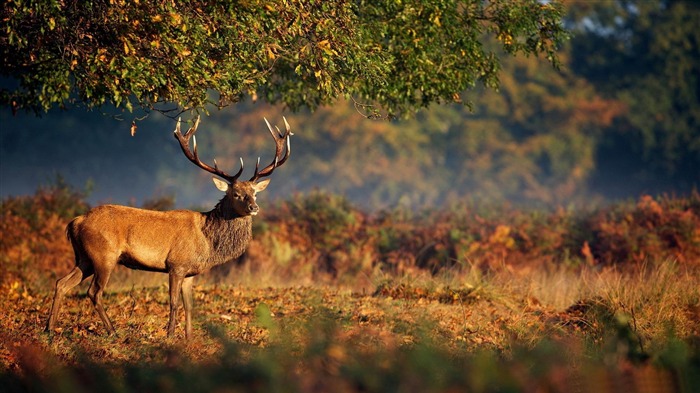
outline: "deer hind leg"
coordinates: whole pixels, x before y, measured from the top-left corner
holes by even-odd
[[[49,332],[53,331],[57,320],[64,297],[67,293],[69,291],[93,274],[92,264],[81,259],[74,268],[68,274],[57,281],[52,305],[47,325],[45,330]]]
[[[193,282],[194,276],[184,278],[181,289],[184,308],[185,312],[186,330],[186,338],[191,338],[192,334],[192,326],[191,322],[192,320],[193,298]]]
[[[105,264],[96,264],[95,267],[94,277],[89,289],[88,290],[88,295],[92,302],[99,316],[105,325],[110,335],[111,334],[115,334],[116,332],[108,316],[107,315],[102,303],[102,295],[113,270],[116,265],[107,263]]]
[[[173,336],[175,331],[176,322],[177,316],[179,310],[181,290],[183,285],[184,275],[179,274],[171,271],[169,275],[169,284],[170,306],[170,310],[169,321],[167,331],[168,336]]]

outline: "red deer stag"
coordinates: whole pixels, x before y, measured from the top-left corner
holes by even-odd
[[[169,274],[170,315],[167,330],[169,337],[174,335],[181,293],[185,311],[185,330],[187,339],[192,335],[193,278],[207,269],[239,257],[247,248],[252,237],[252,217],[260,211],[256,201],[256,193],[264,191],[270,180],[257,181],[261,178],[266,177],[289,158],[291,130],[285,118],[286,132],[274,131],[265,118],[267,126],[275,141],[276,149],[274,161],[263,169],[259,169],[259,158],[250,181],[237,181],[243,170],[243,159],[237,173],[232,176],[219,169],[215,159],[213,167],[202,162],[198,157],[195,133],[199,123],[199,117],[193,126],[182,136],[179,120],[174,133],[185,156],[198,167],[225,180],[213,177],[214,184],[226,194],[211,211],[204,213],[185,210],[162,212],[115,205],[98,206],[68,224],[66,231],[75,253],[75,268],[64,277],[58,280],[46,330],[53,332],[63,298],[68,291],[90,276],[94,276],[87,293],[109,333],[114,334],[115,330],[103,307],[101,296],[117,264],[133,269],[165,273]],[[190,136],[193,140],[193,149],[189,147]]]

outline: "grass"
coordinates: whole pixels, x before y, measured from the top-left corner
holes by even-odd
[[[267,210],[258,222],[245,260],[219,267],[196,279],[194,337],[185,341],[181,325],[175,338],[165,337],[168,309],[167,275],[116,269],[104,300],[119,335],[108,336],[85,294],[87,283],[69,295],[54,333],[43,332],[51,303],[53,282],[72,267],[72,250],[65,238],[65,223],[87,207],[82,196],[59,185],[31,196],[1,200],[0,241],[0,381],[3,391],[265,391],[600,391],[700,391],[700,196],[696,192],[687,198],[647,197],[586,212],[561,210],[533,213],[515,208],[466,206],[421,213],[400,210],[367,215],[339,197],[321,194],[302,196]]]
[[[379,274],[371,278],[373,290],[334,286],[297,286],[291,283],[269,287],[244,268],[235,268],[239,282],[231,285],[209,284],[205,276],[195,287],[195,338],[186,341],[179,325],[176,339],[164,336],[169,304],[166,285],[147,287],[123,285],[104,299],[119,336],[107,336],[83,289],[69,295],[54,335],[43,333],[52,294],[15,284],[6,285],[1,290],[0,342],[1,382],[12,391],[118,391],[133,390],[210,391],[215,389],[265,391],[443,391],[452,389],[471,391],[613,391],[625,384],[626,391],[639,391],[650,382],[670,391],[694,391],[700,384],[700,299],[698,273],[668,261],[626,271],[556,266],[520,271],[505,267],[486,272],[468,265],[436,277],[428,274],[394,277]]]

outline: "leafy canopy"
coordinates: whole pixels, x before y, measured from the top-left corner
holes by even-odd
[[[211,104],[220,107],[239,101],[245,95],[260,96],[273,103],[282,103],[293,109],[303,106],[314,108],[342,96],[386,110],[391,115],[409,112],[433,102],[461,101],[460,94],[480,82],[489,87],[498,87],[499,55],[504,52],[543,55],[556,65],[556,50],[566,34],[561,24],[562,7],[558,1],[516,0],[421,0],[390,1],[340,0],[290,0],[237,2],[210,0],[180,2],[105,0],[82,1],[66,0],[10,0],[2,3],[0,50],[2,84],[0,98],[2,105],[39,112],[57,106],[63,108],[78,105],[97,107],[108,104],[127,110],[204,110]]]

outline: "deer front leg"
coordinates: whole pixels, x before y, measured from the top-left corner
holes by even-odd
[[[192,332],[192,326],[191,322],[192,318],[193,302],[193,282],[194,276],[184,278],[182,285],[182,295],[185,312],[186,330],[186,338],[191,338]]]
[[[174,272],[170,272],[169,279],[170,310],[168,326],[167,331],[168,336],[171,337],[174,335],[176,323],[177,314],[179,309],[180,303],[180,296],[183,280],[185,279],[184,275],[179,274]]]

